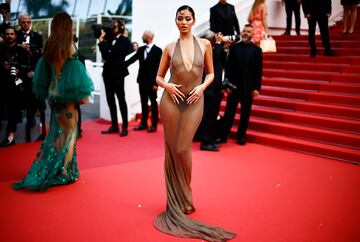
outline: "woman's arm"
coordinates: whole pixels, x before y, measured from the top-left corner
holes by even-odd
[[[162,55],[160,62],[156,79],[156,83],[161,87],[165,89],[166,93],[167,91],[168,93],[175,103],[179,103],[179,99],[183,101],[185,96],[178,88],[182,86],[173,83],[169,83],[164,80],[166,74],[168,69],[169,69],[171,59],[170,54],[171,45],[168,45],[165,49]]]
[[[262,10],[263,14],[263,17],[262,15],[264,27],[266,33],[267,32],[268,34],[268,30],[267,15],[268,15],[267,10],[267,6],[264,4],[262,4],[263,12]]]
[[[190,95],[187,100],[188,105],[189,104],[196,103],[203,93],[206,88],[210,85],[214,78],[214,71],[212,55],[212,48],[211,44],[208,40],[204,39],[202,39],[203,43],[205,46],[204,63],[205,71],[206,75],[203,83],[197,86],[189,93]]]

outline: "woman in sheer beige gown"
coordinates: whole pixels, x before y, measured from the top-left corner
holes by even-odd
[[[154,222],[154,226],[162,232],[181,237],[197,238],[209,241],[226,241],[235,237],[234,233],[190,219],[185,215],[196,211],[193,205],[191,187],[192,155],[191,153],[193,137],[201,121],[203,113],[203,92],[212,81],[214,77],[214,73],[212,61],[212,49],[209,40],[195,38],[192,34],[191,28],[195,22],[194,12],[191,7],[184,5],[177,10],[176,17],[176,23],[180,32],[180,36],[176,43],[169,44],[165,49],[161,60],[157,78],[157,84],[165,89],[160,104],[160,114],[163,122],[165,143],[165,175],[167,194],[167,204],[166,211],[158,216]],[[164,77],[170,66],[171,76],[168,82],[164,82]],[[205,66],[206,73],[205,79],[202,84],[203,70]]]

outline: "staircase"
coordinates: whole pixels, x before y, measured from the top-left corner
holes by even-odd
[[[349,35],[341,34],[342,28],[342,22],[330,28],[331,46],[338,56],[334,57],[326,57],[322,56],[323,51],[320,36],[317,36],[318,57],[313,58],[309,57],[309,49],[307,36],[273,36],[277,43],[278,53],[264,53],[263,83],[261,95],[255,98],[247,136],[247,141],[261,144],[274,146],[338,160],[360,164],[360,18],[358,18],[355,34]],[[240,116],[240,108],[237,113],[231,135],[235,135]],[[223,113],[226,103],[224,99],[221,109]]]

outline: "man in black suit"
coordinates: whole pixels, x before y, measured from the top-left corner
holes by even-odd
[[[44,100],[37,99],[32,91],[32,80],[36,64],[39,59],[42,55],[43,40],[41,35],[31,30],[31,16],[25,13],[19,15],[18,20],[19,25],[20,29],[17,33],[18,38],[17,39],[19,46],[26,50],[29,56],[30,60],[30,64],[31,68],[27,74],[27,77],[25,81],[25,88],[26,102],[25,104],[27,121],[26,126],[26,142],[31,142],[31,129],[35,123],[34,117],[36,112],[39,111],[40,115],[40,120],[42,127],[41,133],[37,140],[43,140],[46,136],[45,113],[46,105]]]
[[[299,35],[300,35],[300,24],[301,26],[300,10],[301,0],[283,0],[281,1],[285,4],[286,18],[286,29],[283,35],[289,35],[291,34],[292,20],[292,14],[294,11],[295,21],[295,26],[296,34]]]
[[[102,30],[102,34],[99,38],[99,46],[103,59],[105,60],[103,68],[103,76],[107,100],[110,111],[112,126],[101,133],[106,134],[115,133],[119,132],[117,113],[117,108],[115,100],[115,94],[119,102],[122,119],[122,129],[120,136],[128,136],[128,115],[127,106],[125,98],[124,83],[125,76],[129,75],[125,62],[125,58],[131,51],[131,43],[129,39],[123,35],[125,28],[124,23],[118,20],[114,20],[112,23],[112,32],[113,36],[106,36],[106,32]]]
[[[308,37],[311,50],[310,53],[310,57],[315,57],[317,53],[316,45],[315,40],[315,35],[316,23],[318,23],[321,35],[322,42],[324,49],[324,56],[334,56],[335,54],[331,49],[330,45],[328,23],[328,18],[331,16],[332,6],[331,7],[332,1],[330,0],[302,0],[303,11],[305,16],[308,20]]]
[[[10,19],[10,4],[8,3],[1,3],[0,6],[0,13],[2,17],[2,21],[0,25],[0,48],[5,45],[4,38],[5,40],[4,34],[7,27],[11,26]],[[2,121],[4,120],[5,114],[6,98],[5,85],[6,79],[4,79],[4,73],[1,73],[2,68],[0,66],[0,131],[3,125]]]
[[[0,65],[3,83],[1,84],[1,88],[5,88],[1,92],[5,97],[8,122],[7,129],[7,137],[0,143],[0,147],[7,147],[15,144],[15,136],[17,127],[17,123],[21,107],[21,101],[24,95],[23,92],[24,82],[26,75],[29,71],[29,64],[28,53],[24,49],[17,45],[16,37],[16,29],[10,26],[4,29],[4,43],[0,45]]]
[[[223,49],[228,48],[223,45],[223,36],[220,32],[214,35],[212,31],[210,31],[205,35],[201,37],[209,39],[213,47],[213,55],[214,75],[214,79],[212,83],[208,86],[204,92],[204,111],[203,118],[198,130],[201,142],[200,149],[208,151],[219,151],[219,147],[216,143],[216,134],[217,118],[220,108],[221,101],[223,96],[222,89],[223,69],[225,65],[226,57],[227,52]]]
[[[243,29],[242,34],[242,41],[230,47],[229,53],[226,65],[226,73],[225,77],[229,80],[229,82],[236,86],[236,89],[232,90],[228,90],[229,94],[227,100],[222,126],[220,133],[219,142],[226,142],[229,131],[230,132],[234,119],[237,107],[239,102],[241,103],[241,116],[237,134],[237,140],[238,144],[243,145],[246,143],[245,137],[249,122],[253,98],[259,95],[261,87],[262,75],[262,53],[261,48],[251,42],[254,30],[251,25],[247,24]]]
[[[140,47],[137,51],[130,59],[126,61],[126,66],[130,65],[137,60],[139,60],[139,70],[137,80],[139,84],[139,88],[141,103],[142,113],[142,117],[140,125],[134,128],[134,130],[141,130],[148,129],[148,132],[155,132],[157,128],[158,118],[157,93],[157,88],[156,77],[162,53],[162,49],[153,44],[154,34],[150,31],[145,31],[143,34],[142,39],[145,44],[144,46]],[[151,105],[152,123],[149,129],[147,123],[148,115],[148,99],[150,99]]]
[[[224,36],[231,35],[238,35],[240,34],[240,30],[238,20],[236,15],[234,6],[230,4],[225,0],[220,0],[217,4],[210,8],[210,30],[216,33],[217,33],[221,32]]]
[[[11,26],[10,17],[10,3],[1,3],[0,6],[0,13],[2,17],[2,22],[0,25],[0,43],[4,41],[4,33],[6,28],[10,26]]]

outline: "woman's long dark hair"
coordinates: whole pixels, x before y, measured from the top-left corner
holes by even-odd
[[[72,40],[73,34],[73,28],[72,30],[73,25],[71,17],[65,12],[60,12],[55,15],[52,21],[51,26],[51,33],[48,39],[45,44],[44,49],[44,56],[48,63],[53,64],[56,62],[62,62],[69,58],[71,48],[73,39]]]

